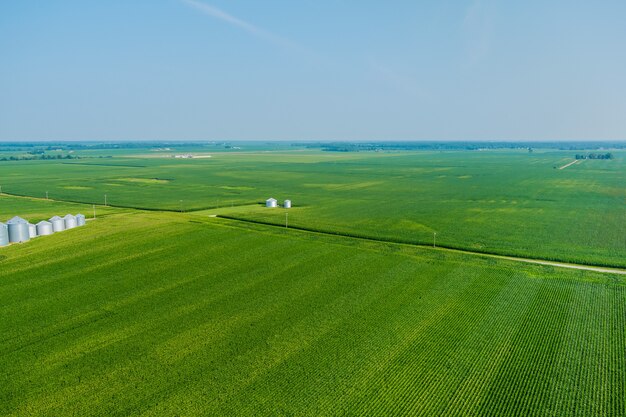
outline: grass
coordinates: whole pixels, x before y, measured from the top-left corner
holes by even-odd
[[[193,214],[130,212],[110,215],[82,227],[0,250],[0,415],[124,415],[552,415],[577,416],[626,414],[626,336],[624,332],[626,282],[617,276],[514,263],[386,243],[369,242],[235,222]],[[62,210],[45,202],[33,201],[28,211]]]

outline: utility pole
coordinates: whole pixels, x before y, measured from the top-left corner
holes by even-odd
[[[46,191],[46,200],[50,199],[48,197],[48,191]]]
[[[286,217],[285,222],[285,227],[288,228],[288,212],[285,213]]]
[[[437,233],[435,232],[434,231],[433,240],[433,246],[435,249],[436,245],[436,237]]]
[[[97,205],[93,204],[93,218],[96,219],[96,206]]]
[[[105,194],[104,197],[104,205],[106,208],[107,204],[107,194]]]

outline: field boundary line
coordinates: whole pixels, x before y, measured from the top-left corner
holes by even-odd
[[[363,240],[373,242],[410,246],[437,251],[441,251],[506,260],[517,262],[527,263],[564,268],[622,275],[626,275],[626,269],[595,265],[587,265],[560,261],[556,261],[538,258],[531,258],[468,250],[441,245],[434,247],[432,245],[412,242],[355,235],[341,232],[316,230],[299,226],[289,226],[289,229],[293,229],[298,231],[317,234]],[[218,218],[232,221],[266,226],[285,229],[284,225],[275,224],[266,222],[245,219],[224,215],[216,215],[211,218]]]
[[[154,212],[181,213],[181,214],[199,212],[197,211],[212,210],[227,207],[239,207],[257,204],[263,204],[257,201],[253,202],[241,203],[222,207],[214,206],[210,206],[190,209],[186,209],[181,212],[180,209],[157,208],[129,206],[125,205],[109,204],[105,205],[101,203],[88,202],[82,201],[63,199],[36,197],[28,195],[8,192],[3,191],[0,195],[0,197],[4,195],[11,197],[31,199],[41,201],[48,201],[77,204],[89,206],[106,207],[114,208],[129,209],[141,211]]]

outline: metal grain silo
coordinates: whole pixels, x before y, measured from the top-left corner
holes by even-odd
[[[20,217],[16,216],[7,222],[9,241],[12,242],[25,242],[30,240],[30,236],[29,231],[28,222]]]
[[[82,214],[77,214],[76,217],[77,225],[80,226],[84,226],[86,222],[85,216]]]
[[[285,200],[284,203],[283,207],[287,209],[290,208],[291,208],[291,200]]]
[[[270,198],[266,200],[266,207],[270,208],[274,208],[277,207],[277,200],[273,198]]]
[[[76,216],[75,216],[71,214],[68,214],[63,218],[65,223],[65,230],[77,227],[77,221]]]
[[[6,224],[0,222],[0,247],[8,245],[9,243],[8,229]]]
[[[36,226],[33,224],[28,223],[29,232],[29,236],[31,239],[37,237],[38,234],[37,233]]]
[[[54,233],[53,226],[53,224],[47,221],[42,221],[38,223],[37,223],[36,227],[38,236],[50,235]]]
[[[58,216],[55,216],[49,219],[51,223],[53,228],[53,232],[57,232],[64,231],[65,229],[65,224],[64,219]]]

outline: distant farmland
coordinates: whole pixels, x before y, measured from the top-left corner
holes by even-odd
[[[100,159],[82,159],[79,166],[76,162],[32,161],[0,164],[3,192],[41,197],[49,190],[50,198],[103,204],[105,193],[111,205],[179,211],[221,208],[220,213],[228,214],[227,207],[260,203],[269,197],[293,199],[295,209],[290,220],[294,226],[408,242],[431,244],[434,231],[441,245],[478,251],[611,266],[626,266],[626,152],[616,150],[614,160],[585,160],[564,170],[554,169],[573,160],[572,152],[556,151],[528,153],[501,150],[481,153],[476,151],[368,153],[286,152],[247,154],[217,154],[211,159],[175,160],[171,158],[108,158],[104,167]],[[232,213],[236,217],[284,225],[283,212],[251,209]]]

